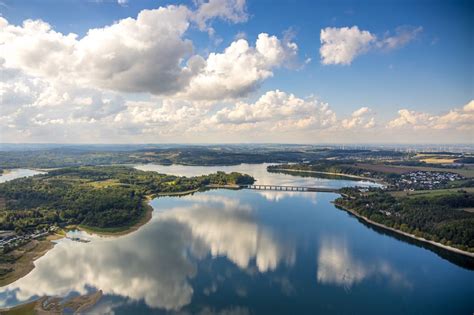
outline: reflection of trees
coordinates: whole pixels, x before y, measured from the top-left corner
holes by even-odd
[[[61,242],[46,255],[35,262],[36,267],[30,274],[10,285],[6,289],[4,301],[14,296],[21,301],[26,300],[34,296],[63,296],[72,291],[85,295],[90,287],[100,289],[106,294],[122,296],[134,300],[144,300],[148,306],[176,310],[191,302],[193,289],[187,280],[196,274],[196,265],[191,257],[202,258],[210,254],[214,256],[225,256],[241,268],[246,268],[254,259],[258,270],[262,272],[275,269],[280,262],[293,263],[295,254],[291,249],[277,242],[269,229],[258,225],[253,214],[253,210],[250,206],[241,204],[238,200],[210,194],[198,194],[187,200],[186,205],[156,214],[151,222],[135,233],[120,238],[95,240],[86,244],[67,241]]]

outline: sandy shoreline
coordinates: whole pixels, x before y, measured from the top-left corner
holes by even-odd
[[[32,301],[14,306],[5,308],[0,308],[0,314],[64,314],[66,309],[68,310],[67,314],[72,313],[71,310],[76,314],[83,314],[87,313],[87,310],[97,304],[103,295],[102,289],[93,293],[70,297],[44,296]]]
[[[461,250],[457,248],[446,245],[430,240],[410,234],[394,228],[389,227],[385,225],[371,220],[366,217],[359,214],[355,211],[349,208],[339,205],[337,205],[333,202],[336,206],[348,212],[370,224],[396,233],[419,241],[433,245],[438,247],[455,253],[464,255],[469,257],[474,258],[474,253],[469,252]]]
[[[51,249],[55,246],[54,240],[60,239],[64,237],[56,234],[52,234],[41,240],[33,240],[26,244],[16,249],[11,252],[12,255],[18,255],[19,252],[23,252],[12,265],[8,266],[14,270],[10,271],[0,278],[0,287],[2,287],[12,283],[17,280],[25,276],[34,269],[34,261],[35,261],[47,253]]]

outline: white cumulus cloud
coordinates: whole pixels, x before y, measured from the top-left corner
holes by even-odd
[[[320,36],[321,47],[320,48],[321,63],[327,65],[333,64],[350,65],[356,57],[369,51],[375,49],[392,50],[404,46],[416,38],[418,34],[422,31],[422,27],[411,27],[407,26],[399,27],[395,30],[395,35],[391,36],[387,33],[384,37],[380,39],[374,34],[366,30],[360,30],[358,26],[350,27],[329,27],[321,29]]]
[[[251,104],[243,102],[238,102],[232,107],[223,108],[212,116],[208,122],[212,125],[226,125],[230,127],[234,126],[243,129],[248,129],[259,128],[265,126],[269,129],[287,130],[292,129],[321,128],[332,126],[336,121],[335,113],[329,108],[328,104],[312,99],[305,100],[278,90],[273,91],[269,91],[260,97],[255,103]]]
[[[181,38],[189,25],[188,18],[190,11],[185,6],[169,6],[151,10],[144,10],[139,13],[136,19],[130,18],[123,19],[112,25],[101,28],[90,29],[84,37],[80,39],[74,34],[65,35],[55,31],[45,22],[38,20],[26,20],[21,27],[10,24],[4,18],[0,18],[0,45],[2,45],[0,56],[4,58],[6,67],[20,69],[31,75],[68,81],[73,80],[84,85],[127,92],[149,92],[157,94],[168,93],[179,90],[188,83],[190,77],[195,69],[181,66],[183,59],[192,53],[193,47],[191,41]]]
[[[367,31],[361,31],[357,26],[349,27],[336,28],[331,26],[321,30],[320,36],[321,46],[320,50],[321,60],[322,64],[340,64],[347,65],[351,63],[355,57],[369,50],[370,44],[375,41],[376,37]]]
[[[398,111],[398,117],[388,122],[387,127],[390,128],[411,128],[420,130],[421,129],[441,129],[474,130],[474,100],[471,100],[470,102],[461,108],[455,108],[444,114],[439,115],[435,115],[427,113],[413,111],[406,109],[402,109]]]
[[[239,23],[247,21],[248,17],[246,10],[246,0],[209,0],[207,3],[201,0],[197,0],[198,8],[193,15],[193,19],[201,30],[206,30],[212,34],[214,33],[214,29],[208,26],[208,22],[213,19],[217,17],[230,22],[235,23]]]
[[[173,95],[178,94],[182,97],[206,99],[217,99],[241,97],[252,91],[265,79],[273,75],[273,69],[282,66],[297,53],[297,44],[263,33],[259,35],[254,48],[244,39],[235,41],[221,53],[215,52],[206,57],[193,54],[193,43],[186,37],[186,33],[192,23],[197,23],[198,27],[204,27],[211,19],[218,18],[237,23],[246,19],[245,0],[211,0],[207,2],[199,2],[195,12],[183,5],[177,6],[171,5],[150,10],[143,10],[134,18],[125,18],[107,26],[88,30],[86,35],[81,38],[75,34],[63,34],[53,29],[52,25],[40,20],[25,20],[22,25],[12,25],[4,18],[0,16],[0,57],[3,62],[3,67],[12,71],[18,70],[35,77],[69,83],[91,88],[106,89],[121,92],[146,92],[158,95]]]
[[[298,47],[295,43],[282,41],[275,36],[271,36],[265,33],[259,34],[254,47],[250,46],[247,40],[243,39],[239,39],[235,41],[222,53],[211,53],[206,60],[201,59],[194,62],[201,64],[203,68],[197,75],[192,78],[188,88],[182,93],[186,98],[195,99],[217,99],[236,98],[244,96],[250,92],[255,90],[263,80],[273,75],[273,68],[281,66],[296,55]]]
[[[346,129],[350,129],[362,127],[363,128],[371,128],[375,127],[375,119],[371,114],[371,110],[367,107],[361,107],[361,108],[353,112],[350,117],[342,120],[341,123],[342,127]]]

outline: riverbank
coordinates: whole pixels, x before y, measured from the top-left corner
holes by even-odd
[[[447,250],[451,252],[474,258],[474,253],[470,252],[464,251],[460,249],[429,240],[394,228],[386,226],[386,225],[373,221],[351,209],[335,203],[333,202],[337,207],[346,211],[370,224],[389,231],[411,238],[416,240],[422,242]]]
[[[0,175],[6,175],[10,173],[11,173],[12,170],[10,169],[3,169],[2,173],[0,173]]]
[[[7,285],[27,275],[30,271],[34,269],[34,261],[46,254],[49,250],[53,248],[55,244],[53,241],[64,237],[56,234],[52,234],[40,240],[33,240],[7,254],[2,254],[3,258],[10,257],[11,262],[4,261],[0,263],[0,268],[6,272],[0,276],[0,287]]]
[[[182,196],[190,194],[192,194],[199,191],[201,189],[199,188],[196,189],[179,192],[174,192],[158,193],[153,196],[157,197],[161,197],[176,196]]]
[[[309,170],[301,170],[291,169],[280,168],[276,169],[272,169],[272,171],[281,171],[299,173],[309,173],[320,174],[337,176],[351,178],[361,179],[363,180],[375,182],[380,184],[387,185],[382,180],[374,178],[367,177],[356,175],[342,173],[332,172],[313,171]]]
[[[230,185],[226,185],[210,184],[211,185],[206,185],[206,188],[213,189],[239,189],[242,188],[238,185],[233,185],[235,184]]]
[[[168,192],[160,193],[153,195],[156,197],[163,197],[182,196],[192,194],[200,191],[203,189],[232,189],[236,190],[242,188],[238,185],[223,185],[211,184],[201,188],[196,188],[196,189],[179,192]]]

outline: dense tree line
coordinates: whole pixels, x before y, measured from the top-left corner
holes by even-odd
[[[440,195],[428,195],[397,198],[382,190],[372,189],[368,192],[361,192],[355,188],[345,188],[341,190],[344,196],[335,200],[336,205],[351,209],[373,221],[431,240],[469,251],[474,252],[474,214],[461,209],[474,207],[474,194],[461,190],[452,193]]]
[[[235,165],[243,163],[276,163],[299,162],[306,160],[315,160],[329,158],[343,158],[348,155],[363,158],[373,158],[381,156],[392,156],[395,160],[404,156],[402,152],[388,151],[356,150],[345,150],[325,148],[307,148],[303,149],[290,146],[268,146],[264,147],[242,146],[185,146],[178,148],[132,148],[124,147],[76,146],[74,147],[63,147],[34,150],[0,151],[0,159],[4,168],[17,168],[21,167],[48,168],[121,164],[136,164],[149,163],[166,164],[203,165]]]
[[[128,226],[136,221],[144,211],[145,207],[144,202],[146,196],[167,192],[180,192],[202,188],[210,184],[217,184],[222,185],[235,184],[240,185],[253,183],[254,179],[250,176],[238,173],[227,174],[223,172],[202,176],[188,178],[142,171],[126,167],[78,167],[58,169],[45,174],[27,178],[23,178],[0,184],[0,198],[4,198],[6,207],[0,211],[0,229],[24,231],[54,224],[62,225],[79,224],[100,228]]]
[[[272,172],[277,171],[280,169],[285,169],[297,171],[313,171],[331,173],[336,173],[350,175],[371,177],[372,178],[379,178],[387,180],[396,180],[401,176],[398,174],[393,174],[364,169],[357,166],[353,160],[340,160],[336,161],[330,160],[318,160],[310,163],[289,164],[277,165],[272,165],[267,167],[268,171]]]

